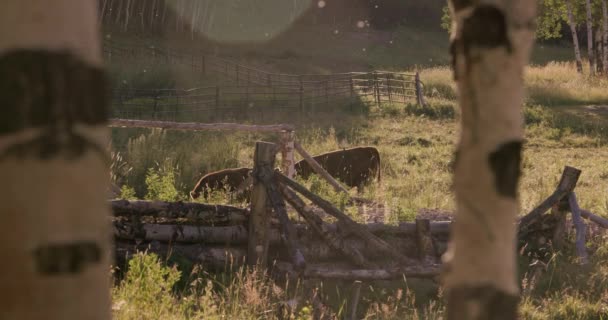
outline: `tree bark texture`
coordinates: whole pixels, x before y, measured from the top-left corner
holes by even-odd
[[[535,31],[536,3],[528,0],[500,1],[461,1],[451,0],[450,6],[456,24],[451,36],[451,52],[453,57],[454,75],[458,86],[462,128],[455,159],[454,184],[457,209],[448,251],[444,256],[446,297],[448,301],[447,319],[515,319],[517,314],[518,292],[516,260],[516,218],[519,208],[517,194],[523,139],[523,128],[522,103],[524,94],[523,83],[523,70],[529,59]]]
[[[0,319],[111,319],[109,269],[111,257],[111,237],[106,191],[109,186],[108,171],[107,84],[103,68],[98,23],[98,2],[91,0],[56,0],[51,3],[43,0],[3,0],[0,14],[0,68],[0,188],[0,225],[8,227],[0,234],[0,255],[3,259],[0,277]]]
[[[573,46],[575,55],[577,70],[578,73],[583,73],[582,63],[582,59],[580,51],[580,46],[577,32],[576,27],[576,23],[574,19],[571,0],[565,0],[566,7],[568,20],[568,24],[570,28],[572,36]]]

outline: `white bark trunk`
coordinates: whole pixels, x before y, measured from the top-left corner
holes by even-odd
[[[576,23],[573,16],[571,0],[565,0],[568,19],[568,24],[570,28],[572,36],[576,62],[577,70],[578,74],[583,72],[582,67],[582,59],[580,51],[580,47],[576,27]]]
[[[536,15],[536,5],[534,1],[522,0],[509,0],[466,2],[451,0],[450,5],[456,25],[451,38],[455,77],[458,83],[459,101],[462,112],[462,128],[455,166],[454,184],[457,206],[456,220],[453,225],[450,247],[444,258],[446,264],[445,285],[448,302],[448,319],[515,319],[517,314],[518,288],[516,277],[516,233],[515,222],[519,207],[517,193],[523,137],[522,103],[524,94],[523,85],[523,70],[528,61],[534,37],[534,23]]]
[[[0,235],[0,256],[3,260],[0,275],[0,319],[110,319],[109,275],[111,238],[106,192],[109,185],[106,148],[108,135],[105,108],[105,79],[101,68],[102,60],[97,25],[98,3],[92,0],[53,0],[51,6],[47,0],[3,0],[0,11],[0,30],[5,30],[0,37],[0,110],[0,206],[0,225],[8,226]]]
[[[590,75],[594,76],[596,73],[596,66],[595,53],[593,47],[593,21],[592,17],[591,4],[590,0],[586,0],[586,15],[587,37],[587,46],[588,54],[590,69]]]

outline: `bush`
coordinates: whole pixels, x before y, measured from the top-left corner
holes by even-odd
[[[148,200],[175,201],[186,200],[186,197],[181,195],[177,188],[175,179],[176,171],[173,167],[160,166],[156,169],[150,168],[146,176],[147,194],[145,198]]]
[[[438,119],[436,120],[447,119],[455,119],[456,113],[453,104],[449,103],[435,103],[433,104],[429,103],[424,106],[420,106],[416,104],[410,104],[406,105],[405,109],[405,113],[409,115],[422,116],[432,119]]]

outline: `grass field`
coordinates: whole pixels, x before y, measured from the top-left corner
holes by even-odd
[[[240,54],[243,61],[272,71],[289,72],[317,72],[365,70],[375,68],[398,70],[420,70],[429,106],[423,108],[415,105],[383,105],[362,113],[338,113],[296,120],[297,138],[312,155],[349,146],[369,145],[379,148],[382,165],[382,181],[365,189],[364,196],[384,205],[381,219],[386,223],[413,220],[420,209],[454,210],[450,164],[459,133],[456,89],[448,65],[447,36],[444,31],[422,30],[407,26],[398,30],[388,39],[386,34],[369,36],[338,30],[294,30],[267,44],[219,48],[221,54]],[[526,138],[520,194],[522,215],[554,191],[564,165],[575,166],[583,171],[576,189],[581,207],[608,218],[608,130],[608,81],[576,74],[573,64],[565,62],[572,54],[569,48],[537,44],[531,66],[525,72],[527,95],[525,103]],[[284,302],[303,297],[295,284],[286,292],[257,272],[244,270],[231,274],[211,274],[198,268],[144,254],[133,259],[125,276],[113,288],[114,314],[116,319],[281,319]],[[255,141],[278,141],[273,134],[179,132],[137,129],[112,129],[112,150],[120,154],[113,163],[114,181],[123,187],[123,197],[170,200],[186,200],[188,192],[203,173],[230,167],[251,166]],[[605,235],[597,235],[594,240],[590,266],[579,267],[568,254],[556,254],[533,291],[525,290],[520,308],[523,319],[608,319],[608,268],[604,265],[608,255]],[[362,306],[366,319],[443,319],[444,309],[440,290],[409,280],[388,287],[381,283],[366,283]],[[200,81],[185,70],[172,70],[159,66],[143,73],[143,64],[114,68],[113,75],[141,85],[160,86]],[[332,305],[344,316],[350,284],[326,284],[325,290],[333,294]],[[318,181],[306,181],[309,186],[338,204],[342,199]],[[311,303],[304,298],[303,306],[287,319],[310,319]],[[231,202],[226,194],[219,192],[213,195],[212,203]],[[191,45],[186,40],[172,39],[174,45]],[[527,275],[522,275],[522,288],[529,287]]]

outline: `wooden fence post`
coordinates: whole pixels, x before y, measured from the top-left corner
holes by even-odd
[[[266,170],[273,171],[275,162],[276,146],[274,143],[262,142],[257,142],[254,154],[254,172],[253,170],[254,182],[253,189],[251,195],[251,212],[249,220],[248,241],[248,248],[247,261],[249,266],[257,266],[265,270],[267,264],[270,230],[270,222],[267,191],[262,182],[255,175]]]
[[[418,251],[419,259],[422,261],[426,261],[430,257],[435,255],[431,236],[430,223],[430,219],[416,219],[415,223],[416,225],[416,240]]]
[[[390,87],[390,73],[387,73],[386,76],[386,83],[387,92],[390,105],[391,103],[392,105],[391,85]]]
[[[375,70],[373,73],[373,85],[372,89],[374,90],[374,96],[377,107],[381,106],[380,105],[380,95],[378,82],[377,73]]]
[[[362,282],[358,280],[357,280],[353,282],[353,287],[351,291],[351,298],[349,302],[350,313],[349,320],[357,320],[357,308],[359,301]]]
[[[281,137],[281,145],[282,167],[283,171],[288,178],[293,178],[295,174],[295,168],[294,153],[295,133],[292,131],[283,131],[280,133]]]
[[[418,105],[423,106],[425,105],[424,96],[422,89],[422,84],[420,80],[419,72],[416,72],[415,77],[415,84],[416,96]]]

